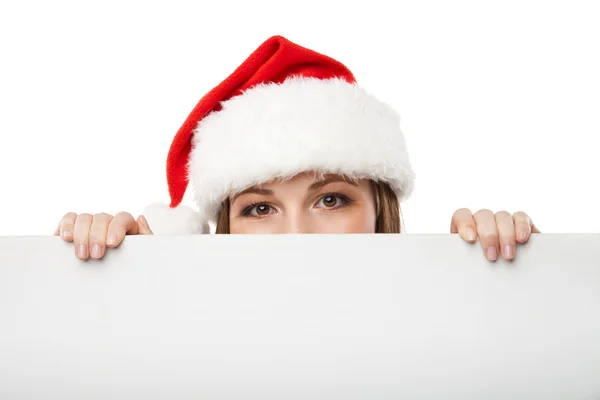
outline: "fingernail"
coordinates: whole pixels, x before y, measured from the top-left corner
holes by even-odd
[[[467,239],[470,241],[474,241],[476,239],[475,230],[474,232],[473,228],[468,228],[467,233]]]
[[[63,238],[68,238],[72,237],[72,231],[68,230],[67,230],[63,232]]]
[[[100,258],[102,255],[102,249],[100,245],[98,244],[94,244],[92,247],[91,254],[92,258]]]
[[[520,231],[518,235],[518,239],[521,241],[524,241],[526,239],[527,233],[524,231]]]
[[[87,246],[82,244],[79,244],[77,248],[77,257],[81,259],[85,259],[87,256]]]
[[[116,233],[110,233],[108,237],[106,242],[108,246],[109,245],[116,245],[118,238]]]
[[[497,256],[497,250],[495,246],[492,246],[487,249],[487,256],[488,260],[492,261],[496,260]]]
[[[513,247],[512,245],[506,245],[504,249],[504,256],[507,258],[511,258],[514,256]]]

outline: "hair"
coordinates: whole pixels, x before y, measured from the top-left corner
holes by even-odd
[[[401,221],[401,214],[400,205],[397,196],[388,184],[384,182],[372,182],[377,210],[376,226],[375,233],[400,233],[402,224]],[[216,229],[216,234],[230,234],[230,221],[229,217],[230,211],[230,202],[227,198],[222,205],[217,218]]]

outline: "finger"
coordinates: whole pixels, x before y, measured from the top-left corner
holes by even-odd
[[[138,217],[137,222],[137,223],[139,234],[144,235],[153,235],[153,233],[149,226],[149,225],[146,219],[143,215],[142,215]]]
[[[75,222],[77,218],[77,214],[72,212],[65,214],[59,223],[59,233],[63,240],[68,242],[72,242],[74,238],[74,228]]]
[[[74,234],[73,239],[77,258],[84,260],[88,258],[89,254],[88,248],[89,244],[89,231],[94,217],[90,214],[82,214],[76,217],[73,229]]]
[[[499,242],[502,255],[505,259],[510,261],[514,259],[515,255],[516,241],[515,230],[515,226],[512,215],[505,211],[500,211],[495,214],[495,219],[499,237]]]
[[[541,233],[541,231],[536,227],[538,226],[534,226],[536,225],[532,223],[531,229],[532,233]]]
[[[106,243],[107,247],[115,247],[121,244],[125,236],[129,234],[134,235],[138,233],[137,231],[138,229],[136,222],[131,214],[124,212],[120,212],[115,215],[108,228],[108,231]]]
[[[453,214],[451,224],[451,233],[458,233],[462,239],[468,242],[473,243],[477,239],[476,232],[476,225],[472,213],[469,209],[463,208],[458,210]]]
[[[489,261],[494,261],[498,258],[499,248],[499,236],[493,211],[485,209],[477,211],[474,215],[474,219],[476,223],[478,236],[479,236],[480,242],[486,257]]]
[[[99,259],[104,256],[106,248],[106,237],[109,225],[113,218],[113,216],[105,213],[94,214],[90,228],[89,237],[89,250],[91,258],[95,259]]]
[[[533,226],[532,222],[530,218],[525,212],[520,211],[514,213],[513,217],[515,228],[516,236],[518,243],[524,243],[528,241],[531,233],[533,232]]]

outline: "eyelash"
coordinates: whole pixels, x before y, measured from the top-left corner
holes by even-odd
[[[328,197],[333,197],[342,201],[342,205],[337,205],[332,208],[328,208],[331,209],[336,209],[347,205],[352,203],[352,200],[346,196],[336,192],[328,192],[319,197],[319,202]]]
[[[333,207],[327,209],[336,209],[352,204],[353,200],[346,196],[336,192],[328,192],[321,195],[318,200],[317,203],[321,202],[324,199],[328,197],[334,197],[337,199],[341,200],[342,204],[341,205],[337,205]],[[247,217],[264,217],[261,215],[257,216],[251,215],[251,214],[255,207],[264,205],[273,208],[268,203],[262,202],[253,202],[248,205],[242,210],[241,215]],[[267,214],[266,216],[271,214]]]
[[[241,215],[246,217],[256,217],[256,216],[251,215],[251,213],[255,207],[263,205],[265,205],[269,207],[271,207],[271,206],[264,202],[254,202],[252,203],[251,203],[246,207],[242,210]],[[262,217],[263,216],[258,216],[258,217]]]

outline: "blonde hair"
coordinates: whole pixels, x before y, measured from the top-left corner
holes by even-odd
[[[375,233],[401,233],[401,214],[400,205],[397,196],[388,184],[381,182],[376,182],[372,181],[377,210],[376,226]],[[230,234],[230,222],[229,218],[230,210],[230,202],[228,198],[223,203],[217,218],[216,230],[215,234]]]

